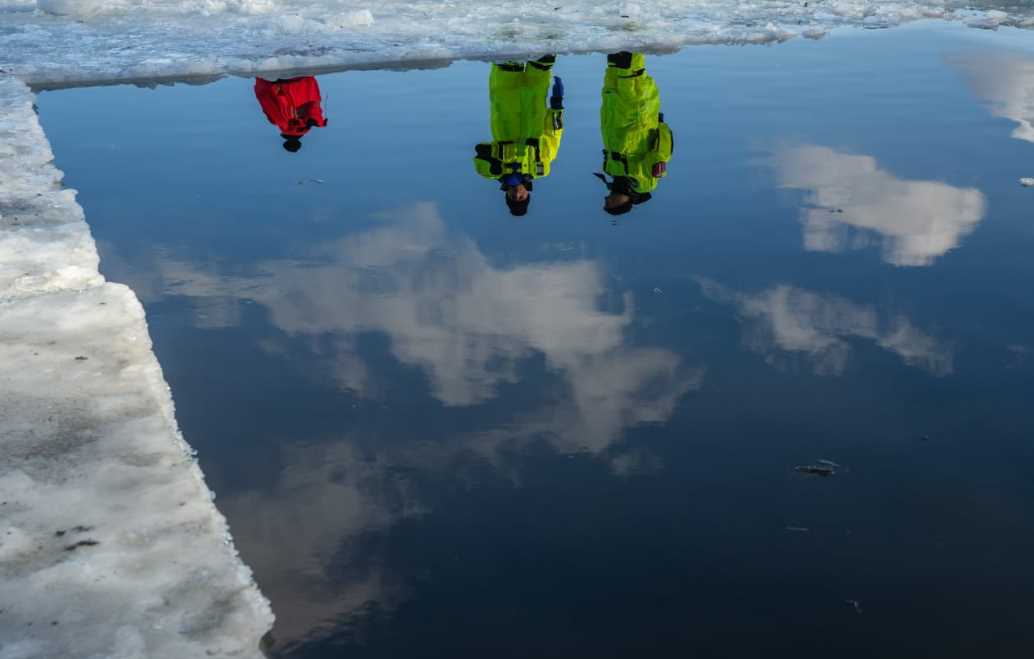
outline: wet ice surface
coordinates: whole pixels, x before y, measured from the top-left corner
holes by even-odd
[[[81,81],[121,80],[162,76],[193,76],[363,64],[570,51],[606,51],[630,46],[669,49],[700,43],[770,43],[797,37],[819,38],[837,27],[877,29],[929,18],[957,21],[977,28],[1034,27],[1034,16],[1029,3],[993,0],[960,2],[949,0],[632,0],[525,2],[414,0],[215,0],[0,0],[0,68],[35,83],[60,84]]]
[[[676,154],[652,201],[613,223],[600,207],[598,109],[603,57],[560,57],[555,69],[566,81],[565,135],[550,177],[537,181],[529,214],[518,222],[508,215],[497,186],[476,176],[469,157],[488,135],[487,64],[469,62],[424,72],[355,72],[319,76],[329,125],[306,134],[300,153],[286,154],[244,79],[149,90],[126,87],[44,93],[39,100],[44,124],[99,242],[105,276],[129,284],[144,302],[158,356],[177,402],[177,416],[231,525],[239,549],[277,613],[276,653],[289,657],[486,656],[757,656],[978,656],[992,637],[995,656],[1024,657],[1031,646],[1030,521],[1034,303],[1031,292],[1031,192],[1016,182],[1031,172],[1034,54],[1011,48],[1010,35],[924,29],[845,35],[766,48],[701,47],[647,61],[676,137]]]
[[[141,303],[126,285],[107,282],[98,272],[98,255],[73,190],[62,189],[60,173],[35,115],[30,90],[13,78],[0,79],[0,379],[0,575],[0,655],[6,659],[53,657],[170,658],[188,656],[257,657],[259,640],[273,623],[269,607],[235,552],[223,518],[214,507],[200,471],[176,428],[170,394],[152,349]]]

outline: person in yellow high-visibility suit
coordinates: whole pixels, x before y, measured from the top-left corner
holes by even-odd
[[[498,181],[505,194],[505,201],[513,216],[523,216],[528,210],[534,179],[549,176],[552,162],[557,156],[563,132],[563,83],[559,77],[553,78],[551,72],[556,57],[548,55],[537,60],[524,63],[492,64],[489,82],[490,114],[492,141],[478,144],[475,148],[474,166],[477,173],[486,178]],[[547,101],[551,79],[553,83],[552,93]]]
[[[600,121],[604,155],[603,172],[595,174],[607,185],[608,193],[604,201],[604,210],[613,216],[627,213],[636,205],[649,201],[660,180],[667,174],[667,164],[673,153],[673,136],[660,110],[660,96],[656,81],[645,71],[645,56],[641,53],[619,52],[607,56],[607,67],[603,83]]]

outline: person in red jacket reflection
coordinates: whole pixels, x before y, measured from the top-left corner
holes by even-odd
[[[281,135],[284,139],[283,148],[290,152],[297,152],[301,147],[301,138],[313,127],[323,127],[327,125],[327,120],[323,115],[319,86],[314,76],[304,76],[288,79],[281,79],[270,81],[260,78],[256,78],[254,87],[256,96],[268,120],[279,128]]]

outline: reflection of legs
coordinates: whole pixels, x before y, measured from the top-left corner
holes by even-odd
[[[520,90],[523,84],[524,74],[524,64],[505,63],[507,64],[493,64],[489,81],[491,129],[494,141],[503,141],[515,139],[519,131],[520,99]]]
[[[542,63],[541,59],[537,62],[528,62],[528,66],[524,74],[524,85],[536,98],[541,96],[544,102],[552,76],[551,72],[552,66],[552,61],[548,63]],[[552,59],[553,56],[546,56]]]
[[[638,151],[642,137],[651,129],[655,127],[660,111],[659,93],[656,84],[645,68],[645,57],[643,53],[620,52],[608,55],[603,88],[603,106],[601,110],[601,125],[610,128],[603,131],[606,149],[623,153]]]
[[[552,62],[544,62],[545,58],[554,59],[551,55],[526,64],[493,64],[490,79],[491,124],[493,141],[521,141],[541,130],[544,120],[546,100],[551,79]]]

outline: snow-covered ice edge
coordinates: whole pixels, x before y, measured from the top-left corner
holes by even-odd
[[[324,69],[463,59],[493,59],[541,53],[611,52],[622,49],[669,51],[696,44],[766,44],[799,37],[818,38],[840,28],[886,28],[926,19],[959,22],[976,28],[1034,28],[1034,6],[1007,0],[559,0],[553,2],[469,0],[460,3],[438,0],[257,0],[0,0],[0,69],[37,87],[164,78],[182,79],[226,74],[253,75],[287,70]]]
[[[170,391],[152,349],[142,306],[130,288],[105,281],[99,273],[96,248],[73,190],[65,189],[33,107],[33,95],[22,81],[0,76],[0,584],[0,659],[84,657],[174,659],[189,657],[261,657],[260,640],[273,624],[272,612],[234,548],[225,522],[175,421]]]

